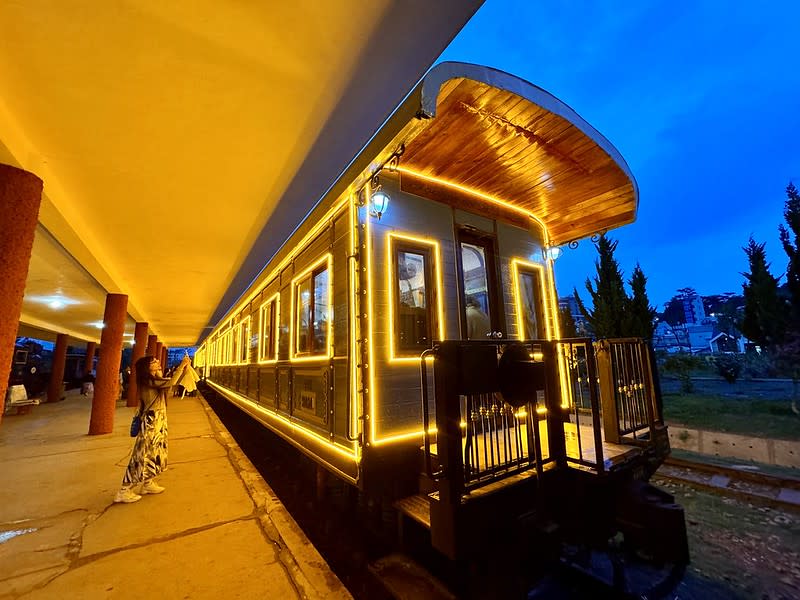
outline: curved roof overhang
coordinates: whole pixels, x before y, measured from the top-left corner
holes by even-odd
[[[374,145],[384,145],[370,168],[375,172],[399,147],[403,149],[398,163],[404,188],[435,198],[440,191],[453,201],[457,190],[466,202],[469,197],[498,199],[514,212],[528,215],[546,226],[550,244],[558,245],[634,222],[638,204],[638,188],[627,164],[612,144],[568,106],[544,90],[508,73],[477,65],[449,62],[432,68],[376,137]]]

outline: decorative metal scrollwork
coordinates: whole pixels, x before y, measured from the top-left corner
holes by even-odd
[[[570,240],[567,245],[570,249],[574,250],[578,248],[579,244],[578,240]]]
[[[590,239],[593,243],[597,243],[599,241],[600,237],[604,236],[607,232],[607,229],[604,229],[592,235]]]
[[[400,145],[384,164],[384,167],[388,169],[391,172],[395,172],[399,165],[400,157],[405,153],[405,146],[403,142]]]

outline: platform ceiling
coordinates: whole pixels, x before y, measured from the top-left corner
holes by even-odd
[[[0,161],[36,173],[45,185],[21,318],[25,331],[66,332],[76,339],[98,341],[106,292],[128,294],[129,332],[135,321],[144,321],[169,346],[192,345],[221,317],[342,170],[479,7],[483,0],[412,0],[257,2],[152,2],[136,0],[110,2],[8,1],[0,3]],[[53,296],[61,296],[63,305],[54,309]]]

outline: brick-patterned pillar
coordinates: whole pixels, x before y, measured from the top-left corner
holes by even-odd
[[[0,164],[0,221],[14,226],[4,226],[0,239],[0,319],[0,420],[2,417],[22,303],[37,222],[43,186],[43,182],[33,174],[4,164]]]
[[[62,393],[65,367],[69,336],[66,334],[58,334],[56,340],[53,356],[52,368],[47,395],[47,402],[59,402],[62,398]]]
[[[84,361],[82,376],[92,371],[94,362],[94,358],[96,351],[96,342],[87,342],[85,363]]]
[[[146,350],[145,354],[156,357],[156,352],[157,336],[155,335],[149,335],[148,338]]]
[[[119,294],[107,294],[103,321],[104,325],[101,337],[101,351],[98,363],[94,394],[88,435],[94,435],[111,433],[113,429],[115,405],[119,394],[119,372],[121,360],[124,333],[127,316],[127,295]]]
[[[148,337],[148,322],[137,322],[135,326],[134,339],[134,343],[131,360],[131,371],[128,382],[127,406],[134,407],[139,404],[138,393],[138,389],[136,379],[136,363],[145,354]]]

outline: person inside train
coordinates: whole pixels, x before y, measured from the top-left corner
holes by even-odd
[[[473,340],[480,339],[485,340],[492,329],[489,317],[482,309],[479,300],[473,295],[469,295],[466,299],[467,338]]]
[[[190,362],[189,357],[185,356],[179,366],[175,368],[171,378],[167,379],[162,376],[162,368],[159,360],[152,356],[146,355],[136,362],[135,369],[138,387],[139,401],[140,428],[135,440],[130,460],[123,478],[122,485],[113,502],[130,503],[140,500],[142,494],[157,494],[163,492],[165,488],[157,484],[155,479],[168,465],[167,397],[169,390],[180,380]]]

